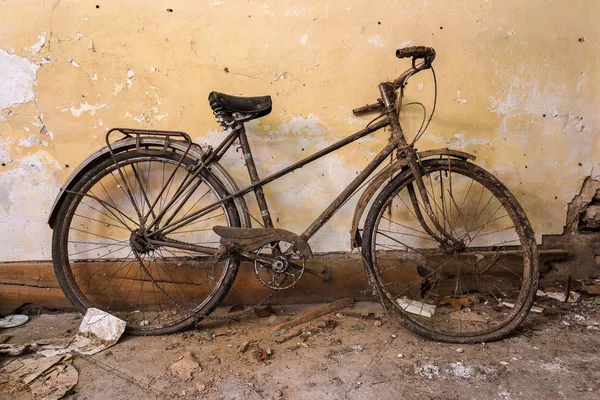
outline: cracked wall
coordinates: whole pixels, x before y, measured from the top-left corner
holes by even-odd
[[[394,57],[396,47],[411,45],[435,46],[439,93],[436,116],[418,149],[449,147],[474,153],[478,164],[490,170],[506,183],[524,207],[538,236],[562,233],[569,202],[578,194],[585,178],[598,170],[598,45],[600,34],[593,2],[581,0],[541,0],[391,1],[203,1],[131,2],[20,1],[3,1],[0,16],[0,219],[3,229],[0,239],[0,261],[49,260],[51,231],[45,222],[57,192],[74,167],[103,144],[106,131],[114,126],[184,130],[200,143],[213,143],[222,136],[205,99],[212,89],[236,95],[273,95],[274,112],[249,126],[250,141],[263,176],[363,127],[371,119],[352,117],[351,109],[377,99],[377,83],[395,77],[409,64]],[[280,228],[302,231],[384,144],[388,134],[382,131],[266,187],[272,213]],[[348,250],[348,233],[354,202],[350,201],[311,242],[315,251]],[[408,101],[420,100],[431,107],[433,83],[429,73],[413,77],[406,92]],[[247,182],[239,154],[233,152],[223,162],[243,184]],[[417,109],[403,111],[406,133],[411,138],[421,121]]]

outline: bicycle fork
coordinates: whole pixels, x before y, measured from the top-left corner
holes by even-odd
[[[397,142],[400,153],[407,161],[409,167],[422,200],[422,204],[419,203],[415,190],[411,182],[407,187],[408,193],[417,218],[423,229],[433,238],[443,246],[450,244],[454,246],[460,245],[460,241],[452,236],[440,223],[432,207],[427,190],[424,183],[419,162],[416,151],[413,146],[408,144],[405,138],[399,121],[398,114],[395,104],[396,98],[396,93],[394,87],[389,83],[381,83],[379,88],[384,104],[386,108],[385,112],[389,118],[392,131],[392,140]],[[421,211],[422,207],[426,214],[437,231],[439,235],[430,228]]]

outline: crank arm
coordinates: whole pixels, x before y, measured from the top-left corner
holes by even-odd
[[[307,267],[305,267],[305,273],[320,277],[323,281],[324,283],[330,281],[331,277],[328,266],[325,266],[322,272],[317,272]]]

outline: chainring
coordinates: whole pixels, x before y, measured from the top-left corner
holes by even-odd
[[[292,288],[300,281],[304,274],[306,267],[306,258],[294,248],[293,244],[284,241],[280,241],[263,246],[254,252],[257,256],[254,261],[254,268],[256,276],[261,283],[268,288],[279,291]]]

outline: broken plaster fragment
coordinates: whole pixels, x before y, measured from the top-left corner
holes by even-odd
[[[84,316],[80,326],[79,331],[70,344],[66,347],[55,349],[42,350],[38,352],[47,357],[67,353],[74,351],[87,355],[92,355],[104,350],[116,344],[119,339],[125,331],[126,322],[114,316],[96,308],[89,308]]]
[[[177,361],[170,365],[169,369],[172,375],[179,378],[184,381],[189,381],[193,378],[192,374],[195,372],[201,372],[202,370],[200,364],[196,360],[192,352],[187,352],[177,360]]]
[[[403,310],[409,313],[417,315],[424,316],[429,318],[433,316],[436,310],[436,306],[409,299],[407,297],[395,299],[396,301]]]

